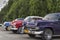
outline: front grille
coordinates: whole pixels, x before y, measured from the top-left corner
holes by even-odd
[[[26,29],[33,31],[39,31],[39,29],[37,29],[34,27],[26,27]]]
[[[15,28],[15,26],[10,26],[13,28]]]

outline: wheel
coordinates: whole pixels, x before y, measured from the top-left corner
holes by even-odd
[[[7,32],[8,30],[8,26],[7,25],[5,29],[6,29]]]
[[[23,32],[23,27],[19,27],[17,31],[17,33],[22,34]]]
[[[13,33],[17,33],[17,30],[12,30]]]
[[[29,37],[33,38],[37,35],[32,34],[28,34]]]
[[[10,27],[11,26],[7,27],[7,30],[10,31]]]
[[[52,37],[53,33],[51,29],[46,28],[43,32],[42,36],[42,40],[52,40]]]
[[[7,30],[5,31],[10,31],[10,25],[8,28],[8,25],[5,29]]]

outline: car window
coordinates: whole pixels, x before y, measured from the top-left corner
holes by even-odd
[[[58,16],[58,20],[60,20],[60,15],[56,15]]]
[[[31,18],[29,17],[27,17],[23,20],[26,21],[30,22],[31,20]]]
[[[58,19],[59,21],[60,19],[60,18]]]
[[[58,20],[60,16],[59,17],[60,14],[49,14],[47,15],[42,19],[47,20]]]

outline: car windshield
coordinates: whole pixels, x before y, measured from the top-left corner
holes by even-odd
[[[23,20],[26,21],[30,21],[31,19],[31,17],[27,17]]]
[[[29,16],[25,18],[24,21],[31,21],[32,19],[35,20],[42,20],[42,17],[36,16]]]
[[[58,14],[49,14],[44,17],[43,20],[58,20],[58,19],[60,16],[60,14],[56,13]]]

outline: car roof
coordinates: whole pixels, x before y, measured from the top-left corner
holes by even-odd
[[[29,16],[27,17],[34,18],[42,18],[44,17],[36,16]]]
[[[47,15],[55,14],[56,15],[60,15],[60,13],[50,13]]]

